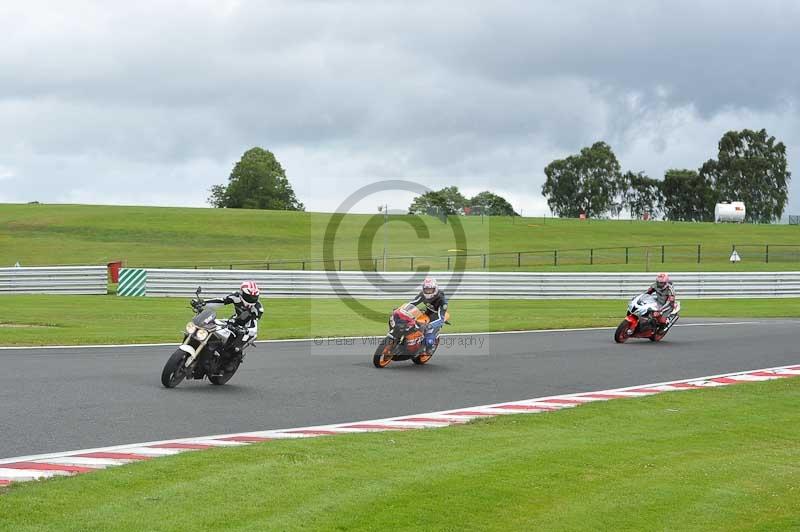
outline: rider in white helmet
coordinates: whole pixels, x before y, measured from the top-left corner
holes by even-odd
[[[675,295],[674,287],[667,272],[662,272],[657,274],[656,281],[647,290],[647,294],[655,294],[656,300],[660,307],[660,309],[656,317],[660,324],[666,324],[669,316],[674,308],[675,302]]]
[[[443,326],[448,305],[448,301],[444,291],[440,290],[436,278],[428,277],[423,281],[420,293],[409,303],[415,306],[425,303],[425,311],[430,321],[425,331],[425,340],[428,347],[433,346],[438,330]]]

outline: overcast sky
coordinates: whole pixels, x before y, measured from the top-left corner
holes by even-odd
[[[800,2],[788,1],[484,1],[413,2],[333,1],[85,1],[46,2],[5,0],[0,6],[0,201],[204,206],[211,185],[226,181],[232,167],[246,149],[258,145],[274,152],[307,210],[333,210],[354,190],[375,180],[405,178],[437,188],[455,183],[469,195],[489,188],[505,196],[527,215],[548,211],[540,193],[544,165],[601,139],[611,145],[624,168],[661,178],[668,167],[696,168],[716,154],[718,138],[728,129],[764,128],[787,145],[793,180],[787,213],[800,214],[800,67]],[[408,195],[388,193],[365,202],[406,208]]]

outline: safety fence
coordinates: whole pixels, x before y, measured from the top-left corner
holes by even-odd
[[[222,294],[235,291],[242,279],[255,279],[267,295],[275,297],[341,297],[391,299],[403,299],[415,295],[425,273],[388,272],[267,270],[137,269],[121,270],[118,294],[134,296],[190,297],[198,286],[202,286],[205,294]],[[626,298],[642,291],[653,279],[653,273],[565,273],[442,271],[427,273],[437,277],[442,287],[451,297],[508,299],[589,298]],[[783,272],[673,272],[672,277],[680,297],[692,298],[785,297],[800,297],[800,271]],[[0,268],[0,294],[24,293],[59,294],[107,294],[107,269],[103,266],[35,268]]]
[[[409,298],[416,294],[425,273],[308,271],[278,270],[205,270],[183,269],[146,269],[144,294],[148,296],[191,297],[198,286],[202,286],[203,293],[218,295],[235,291],[243,279],[253,279],[260,285],[264,293],[272,297],[325,297],[387,299]],[[450,297],[514,299],[587,298],[627,298],[643,291],[653,280],[653,273],[543,273],[521,272],[450,272],[428,272],[436,278]],[[800,272],[783,272],[707,273],[688,272],[671,274],[680,297],[693,298],[790,297],[800,297]],[[126,288],[120,284],[120,293]]]
[[[459,270],[500,270],[519,271],[539,269],[551,270],[561,268],[612,265],[638,266],[645,270],[701,264],[711,265],[728,263],[734,250],[743,263],[776,264],[797,263],[800,267],[800,244],[719,244],[664,244],[629,246],[549,249],[494,252],[456,253],[445,255],[405,255],[373,256],[323,259],[319,258],[258,260],[228,259],[197,261],[161,262],[151,265],[164,268],[223,269],[305,270],[370,271],[414,271],[421,268],[446,271]]]
[[[63,294],[96,295],[107,293],[107,266],[76,266],[74,267],[32,267],[0,268],[0,294]]]

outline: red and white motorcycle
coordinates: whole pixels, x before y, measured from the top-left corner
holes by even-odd
[[[679,319],[680,303],[676,301],[673,310],[665,324],[660,323],[658,319],[660,308],[653,294],[643,293],[631,299],[627,311],[627,316],[616,329],[613,339],[618,343],[623,343],[629,338],[647,338],[651,341],[656,342],[662,340],[675,323]]]

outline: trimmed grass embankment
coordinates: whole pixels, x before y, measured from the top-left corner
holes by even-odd
[[[185,324],[193,315],[185,298],[124,298],[113,296],[16,296],[3,296],[0,311],[0,346],[63,345],[177,342]],[[507,301],[460,300],[451,302],[452,326],[445,327],[445,332],[477,332],[607,326],[616,326],[624,316],[627,302],[620,300],[513,300]],[[335,299],[288,299],[264,298],[266,312],[261,324],[260,336],[262,340],[335,336],[381,335],[385,333],[385,322],[368,321],[354,312],[342,301]],[[771,299],[682,300],[682,317],[738,317],[763,318],[800,316],[800,298]],[[387,317],[399,301],[361,300],[363,304]],[[221,316],[227,317],[231,309],[220,311]]]
[[[79,476],[15,485],[0,496],[0,529],[18,532],[46,530],[70,531],[207,530],[459,530],[470,531],[663,530],[667,531],[796,530],[800,527],[800,448],[796,443],[799,420],[800,378],[789,379],[695,391],[672,392],[641,399],[617,400],[546,414],[504,416],[450,428],[274,441],[241,448],[208,450],[134,464]]]
[[[264,268],[271,261],[271,269],[321,269],[322,263],[300,263],[300,259],[321,259],[326,238],[332,243],[334,266],[352,270],[373,268],[368,257],[383,257],[384,238],[381,215],[345,215],[335,237],[325,236],[332,214],[253,210],[75,205],[25,205],[1,204],[0,209],[0,265],[104,264],[113,260],[124,260],[127,266],[167,267]],[[470,269],[484,269],[483,254],[524,251],[551,250],[521,255],[488,256],[484,267],[497,270],[612,271],[637,271],[667,269],[675,271],[776,270],[797,269],[800,263],[800,227],[786,225],[689,223],[600,220],[582,221],[569,219],[492,217],[455,217],[446,225],[435,217],[391,215],[387,227],[389,257],[417,256],[413,268],[447,269],[446,256],[461,252],[472,254],[465,266]],[[387,260],[388,270],[409,270],[413,267],[407,257]],[[732,266],[728,259],[735,243],[743,262]],[[464,229],[464,242],[458,242],[452,229],[459,224]],[[277,264],[277,260],[298,259],[290,264]],[[701,244],[701,262],[697,261],[697,244]],[[768,264],[765,244],[771,244]],[[662,259],[661,244],[666,245]],[[368,260],[359,264],[359,256]]]

